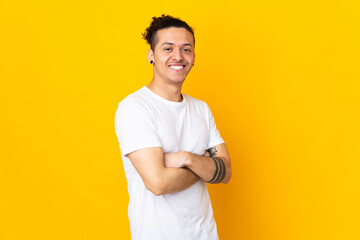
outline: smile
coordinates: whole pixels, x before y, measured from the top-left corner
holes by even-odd
[[[185,69],[183,68],[187,65],[169,65],[170,68],[176,71],[181,71],[183,69]]]

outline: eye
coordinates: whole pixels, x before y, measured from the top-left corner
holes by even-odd
[[[170,52],[171,50],[171,48],[166,48],[164,49],[166,52]]]
[[[189,49],[185,49],[182,51],[186,52],[190,52],[191,50]]]

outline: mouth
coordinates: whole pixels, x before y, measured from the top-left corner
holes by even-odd
[[[183,70],[186,66],[187,65],[177,64],[171,64],[167,66],[174,71],[179,72]]]

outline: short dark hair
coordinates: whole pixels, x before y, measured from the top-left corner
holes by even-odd
[[[148,28],[147,27],[144,33],[142,33],[143,39],[145,39],[150,46],[153,52],[158,41],[157,37],[156,36],[157,31],[163,29],[173,27],[181,28],[185,28],[187,30],[193,35],[194,43],[195,45],[195,39],[193,29],[185,22],[178,18],[168,15],[162,14],[161,17],[154,17],[152,18],[153,20]]]

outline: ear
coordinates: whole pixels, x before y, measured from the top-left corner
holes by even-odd
[[[154,58],[152,49],[149,49],[147,55],[148,62],[152,61],[150,60],[154,61]]]

